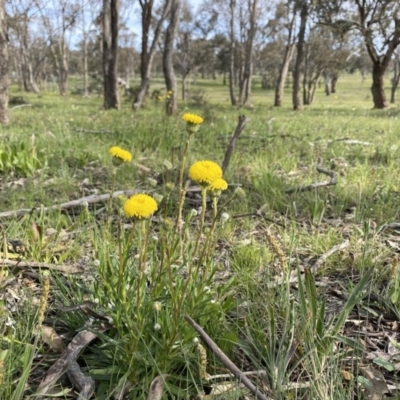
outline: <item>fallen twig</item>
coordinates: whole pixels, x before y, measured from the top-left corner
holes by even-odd
[[[92,341],[97,338],[96,334],[87,330],[83,330],[76,335],[62,355],[50,368],[38,388],[36,395],[38,400],[42,399],[56,383],[61,376],[68,371],[74,381],[72,383],[77,385],[77,389],[81,391],[79,399],[88,399],[92,396],[94,389],[91,378],[84,377],[76,361],[76,359],[82,350]],[[103,328],[99,331],[103,332],[109,328]]]
[[[382,231],[388,229],[400,229],[400,222],[391,222],[393,223],[388,223],[384,225],[379,229]]]
[[[261,218],[268,222],[270,222],[277,225],[282,227],[285,228],[285,225],[280,222],[276,221],[271,218],[265,216],[258,212],[252,212],[254,213],[249,213],[233,215],[232,217],[233,219],[237,219],[247,217],[256,217]]]
[[[343,250],[349,246],[350,242],[349,240],[345,240],[344,242],[338,245],[334,246],[326,252],[319,257],[314,263],[311,268],[311,272],[315,273],[318,268],[332,255],[337,252]]]
[[[84,375],[80,368],[80,367],[76,360],[72,360],[69,365],[67,372],[68,377],[71,382],[75,388],[79,391],[79,395],[77,400],[87,400],[91,398],[95,390],[95,383],[94,379],[88,376]]]
[[[232,373],[235,377],[247,387],[253,394],[257,398],[261,400],[272,400],[271,398],[267,397],[262,393],[258,389],[247,377],[224,353],[217,345],[199,325],[192,319],[189,316],[185,315],[186,320],[198,333],[203,341],[207,346],[221,361]]]
[[[224,159],[222,163],[222,171],[225,172],[228,167],[237,140],[244,128],[244,127],[249,120],[245,115],[241,115],[238,119],[238,124],[232,137],[225,153]]]
[[[17,105],[11,108],[11,110],[14,110],[20,108],[27,107],[31,107],[34,105],[32,104],[20,104],[22,105]]]
[[[77,128],[73,130],[80,133],[103,133],[112,134],[112,132],[108,130],[92,130],[80,128]]]
[[[18,268],[44,268],[72,274],[82,273],[84,270],[83,268],[77,265],[59,264],[54,264],[39,262],[33,262],[21,260],[12,260],[2,258],[4,259],[0,259],[0,265],[4,266],[4,265],[17,267]]]
[[[64,203],[47,207],[36,207],[28,209],[23,209],[7,211],[0,213],[0,218],[16,217],[24,215],[33,213],[35,211],[47,212],[53,210],[62,210],[81,206],[86,203],[88,204],[92,204],[100,202],[106,202],[110,198],[110,194],[106,194],[98,195],[97,194],[84,197]],[[116,198],[121,195],[130,196],[138,192],[137,190],[127,190],[125,191],[117,191],[113,193],[113,198]]]
[[[291,188],[286,190],[285,192],[289,194],[291,193],[298,192],[303,192],[308,191],[322,187],[332,186],[337,184],[337,176],[335,172],[330,170],[328,170],[322,167],[322,161],[323,160],[319,159],[316,168],[317,172],[321,173],[330,177],[331,179],[328,181],[317,182],[306,186],[295,188]]]
[[[293,382],[286,385],[282,385],[281,389],[284,390],[288,390],[286,391],[308,388],[310,387],[310,382]],[[235,376],[232,374],[216,374],[218,375],[213,375],[209,376],[209,381],[214,381],[214,380],[234,378]],[[249,376],[265,376],[267,375],[267,371],[263,370],[258,370],[256,371],[249,371],[243,372],[244,375]]]
[[[236,377],[232,374],[218,374],[216,375],[210,375],[208,378],[209,381],[221,379],[227,379]],[[258,370],[256,371],[249,371],[243,372],[243,375],[247,376],[256,375],[263,375],[263,376],[267,375],[267,372],[264,370]]]
[[[345,137],[346,138],[340,138],[328,141],[328,145],[329,144],[336,142],[341,142],[347,144],[358,144],[368,146],[372,144],[369,142],[362,141]]]
[[[299,137],[291,134],[276,134],[274,135],[269,135],[265,138],[267,139],[278,138],[284,139],[289,138],[298,140],[302,140],[304,139],[303,137]]]
[[[148,395],[147,400],[161,400],[163,393],[163,388],[165,380],[167,376],[167,374],[163,374],[159,376],[155,377],[151,383]]]

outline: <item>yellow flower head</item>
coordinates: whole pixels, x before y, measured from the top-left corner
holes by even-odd
[[[114,146],[109,149],[109,153],[113,156],[113,161],[115,165],[119,165],[123,163],[124,162],[130,162],[132,159],[132,154],[128,151],[121,148],[117,146]]]
[[[182,120],[183,120],[189,124],[192,125],[198,125],[202,123],[203,123],[203,118],[195,114],[187,113],[186,113],[182,116]]]
[[[162,101],[163,100],[163,96],[160,95],[156,98],[160,101]]]
[[[196,162],[191,166],[189,170],[189,174],[190,178],[198,183],[203,186],[209,186],[215,181],[222,178],[222,170],[220,166],[216,163],[212,161],[205,160]]]
[[[209,185],[208,189],[212,191],[223,191],[227,189],[228,188],[228,184],[224,179],[220,178],[214,181]]]
[[[158,208],[156,201],[152,197],[145,194],[136,194],[131,197],[125,202],[124,207],[124,212],[127,217],[132,218],[143,219],[147,219],[151,217]]]

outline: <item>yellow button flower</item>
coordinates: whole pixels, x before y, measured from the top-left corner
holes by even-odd
[[[194,125],[198,125],[202,123],[203,123],[203,118],[195,114],[187,113],[186,113],[182,116],[182,120],[183,120],[189,124]]]
[[[220,166],[216,163],[212,161],[205,160],[196,162],[190,167],[189,171],[189,175],[192,180],[198,183],[203,186],[208,186],[218,179],[222,179],[222,170]]]
[[[208,189],[212,191],[223,191],[227,189],[228,188],[228,184],[224,179],[220,178],[214,181],[209,185]]]
[[[109,153],[113,156],[113,163],[118,166],[124,162],[130,162],[132,159],[132,154],[128,151],[121,148],[117,146],[114,146],[109,149]]]
[[[145,194],[136,194],[131,197],[125,202],[124,207],[124,212],[127,217],[131,218],[144,219],[148,219],[157,211],[158,207],[156,201],[152,197]]]

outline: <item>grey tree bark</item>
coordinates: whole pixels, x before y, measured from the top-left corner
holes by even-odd
[[[277,82],[275,92],[275,97],[274,106],[279,107],[282,105],[284,90],[286,80],[289,69],[289,66],[295,52],[295,46],[293,43],[285,45],[285,50],[283,60],[280,68]]]
[[[153,9],[154,0],[138,0],[142,9],[142,33],[141,64],[140,68],[141,76],[141,82],[139,90],[133,102],[132,106],[133,110],[137,110],[141,107],[149,88],[152,64],[160,37],[163,25],[169,13],[171,5],[171,0],[164,0],[164,3],[160,17],[156,22],[152,41],[149,48],[149,40],[150,28],[153,21],[152,9]]]
[[[303,0],[301,5],[300,18],[300,25],[297,44],[296,46],[297,50],[297,54],[296,58],[295,67],[293,73],[293,86],[292,101],[294,110],[298,110],[302,109],[301,92],[301,68],[304,56],[304,50],[306,30],[306,26],[308,15],[308,4],[307,0]]]
[[[399,84],[400,78],[400,52],[397,52],[394,62],[393,75],[391,82],[391,96],[390,103],[395,103],[396,99],[396,92]]]
[[[104,96],[104,109],[119,109],[118,86],[117,80],[118,76],[118,72],[117,68],[118,62],[118,27],[119,16],[120,0],[103,0],[102,43],[102,51]]]
[[[235,32],[235,14],[236,0],[230,0],[230,29],[229,36],[230,34],[229,55],[229,88],[231,104],[233,106],[237,106],[237,101],[235,91]]]
[[[7,24],[5,8],[5,0],[0,0],[0,124],[9,124],[8,107],[8,47],[7,28]]]
[[[295,52],[295,45],[293,36],[294,24],[296,19],[297,13],[297,8],[295,5],[293,8],[292,18],[290,20],[288,27],[288,36],[283,58],[278,77],[275,90],[275,95],[274,106],[279,107],[282,105],[285,84],[287,76],[289,70],[289,66]]]
[[[249,101],[251,93],[251,85],[253,69],[253,44],[256,31],[257,4],[258,0],[248,0],[249,27],[247,31],[247,40],[245,45],[245,49],[243,70],[242,79],[241,81],[239,98],[242,105],[247,105]]]
[[[173,46],[179,21],[180,16],[181,0],[172,0],[169,24],[166,31],[165,37],[163,57],[163,70],[166,86],[167,93],[165,105],[166,105],[166,115],[172,115],[176,114],[177,108],[177,82],[173,62]]]

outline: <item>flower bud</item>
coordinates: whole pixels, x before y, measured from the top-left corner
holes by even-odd
[[[221,222],[224,223],[228,221],[230,217],[230,215],[228,213],[224,212],[221,215]]]
[[[245,192],[241,187],[237,187],[234,192],[235,195],[239,197],[246,197],[246,193]]]

